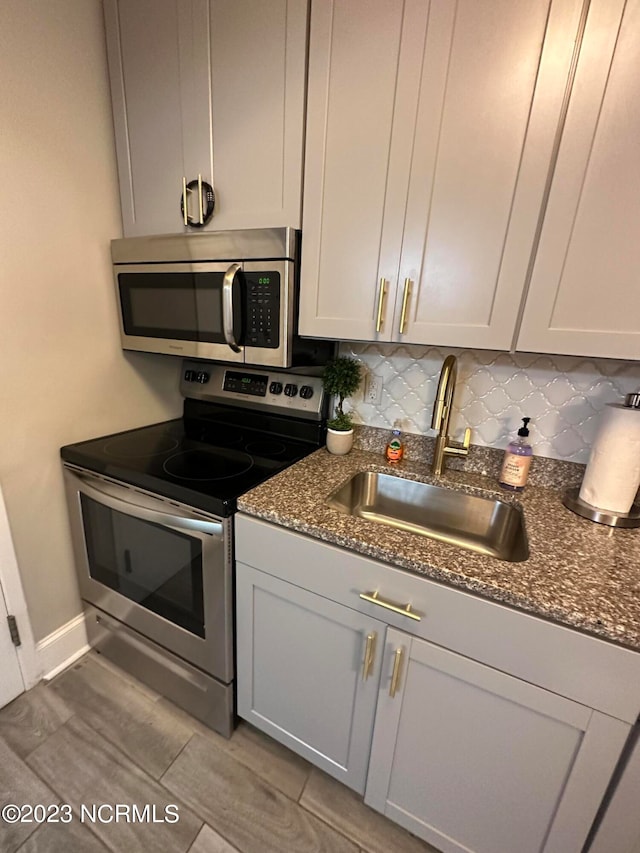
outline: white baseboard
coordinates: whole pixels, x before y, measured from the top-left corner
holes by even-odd
[[[36,644],[36,651],[40,671],[44,680],[49,680],[66,668],[89,650],[84,613],[79,615],[52,633]]]

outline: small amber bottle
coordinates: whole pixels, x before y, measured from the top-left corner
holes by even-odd
[[[385,454],[387,461],[393,463],[399,462],[402,459],[404,451],[403,444],[401,438],[401,430],[399,429],[397,424],[395,424],[389,441],[386,447]]]

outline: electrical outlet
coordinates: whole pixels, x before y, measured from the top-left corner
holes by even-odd
[[[382,391],[382,378],[372,373],[369,373],[366,378],[365,392],[364,397],[364,402],[375,405],[381,403]]]

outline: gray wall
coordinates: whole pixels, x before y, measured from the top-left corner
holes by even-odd
[[[177,359],[141,354],[123,354],[120,348],[109,255],[109,239],[122,236],[101,5],[100,0],[2,0],[0,7],[0,161],[2,165],[0,216],[0,388],[3,396],[0,423],[0,476],[35,638],[43,638],[81,612],[71,553],[58,452],[60,445],[176,416],[180,411]]]

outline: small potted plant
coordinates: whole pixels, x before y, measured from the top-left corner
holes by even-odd
[[[358,389],[361,379],[362,369],[359,361],[353,358],[345,356],[338,356],[327,364],[323,376],[323,385],[326,392],[338,398],[334,416],[328,421],[327,448],[330,452],[340,456],[349,452],[353,443],[353,422],[351,413],[343,411],[344,400]]]

